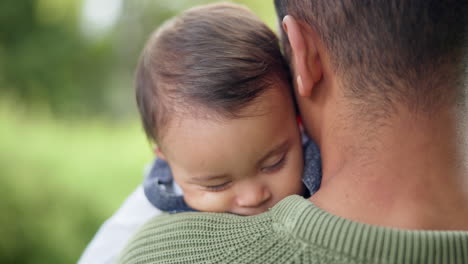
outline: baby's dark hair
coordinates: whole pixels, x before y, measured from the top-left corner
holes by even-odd
[[[136,71],[136,98],[145,131],[149,139],[156,142],[161,141],[164,130],[173,118],[186,116],[201,118],[239,118],[242,110],[271,87],[279,83],[289,84],[289,72],[281,53],[276,35],[249,10],[239,5],[222,3],[202,6],[190,9],[163,24],[152,36],[144,49]]]

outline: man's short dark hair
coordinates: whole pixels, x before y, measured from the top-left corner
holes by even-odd
[[[335,70],[345,83],[343,87],[348,96],[369,103],[402,103],[414,111],[433,111],[439,107],[452,103],[463,93],[463,61],[466,54],[467,6],[468,1],[464,0],[274,0],[280,22],[288,14],[305,22],[317,32],[328,52]],[[288,44],[283,31],[283,44],[287,54]]]

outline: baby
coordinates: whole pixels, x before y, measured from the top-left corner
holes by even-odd
[[[295,194],[309,196],[319,188],[321,172],[319,152],[315,144],[307,140],[303,142],[297,118],[290,85],[288,68],[281,54],[277,38],[274,33],[246,8],[237,5],[222,3],[193,8],[167,22],[154,33],[144,49],[136,73],[136,97],[144,128],[148,138],[157,144],[156,152],[159,158],[154,164],[144,183],[145,194],[151,203],[163,211],[174,212],[195,210],[207,212],[226,212],[241,215],[254,215],[266,211],[287,196]]]

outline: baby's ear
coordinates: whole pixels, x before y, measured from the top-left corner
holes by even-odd
[[[154,149],[154,152],[157,157],[165,161],[166,161],[166,158],[164,154],[159,147],[156,146]]]

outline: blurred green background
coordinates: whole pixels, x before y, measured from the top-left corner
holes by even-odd
[[[141,181],[143,168],[152,158],[151,149],[140,126],[133,95],[132,77],[138,56],[148,35],[164,20],[186,8],[215,1],[161,0],[0,0],[0,238],[0,263],[75,263],[102,222],[112,214]],[[275,27],[275,18],[272,0],[236,1],[252,8],[268,25]]]

